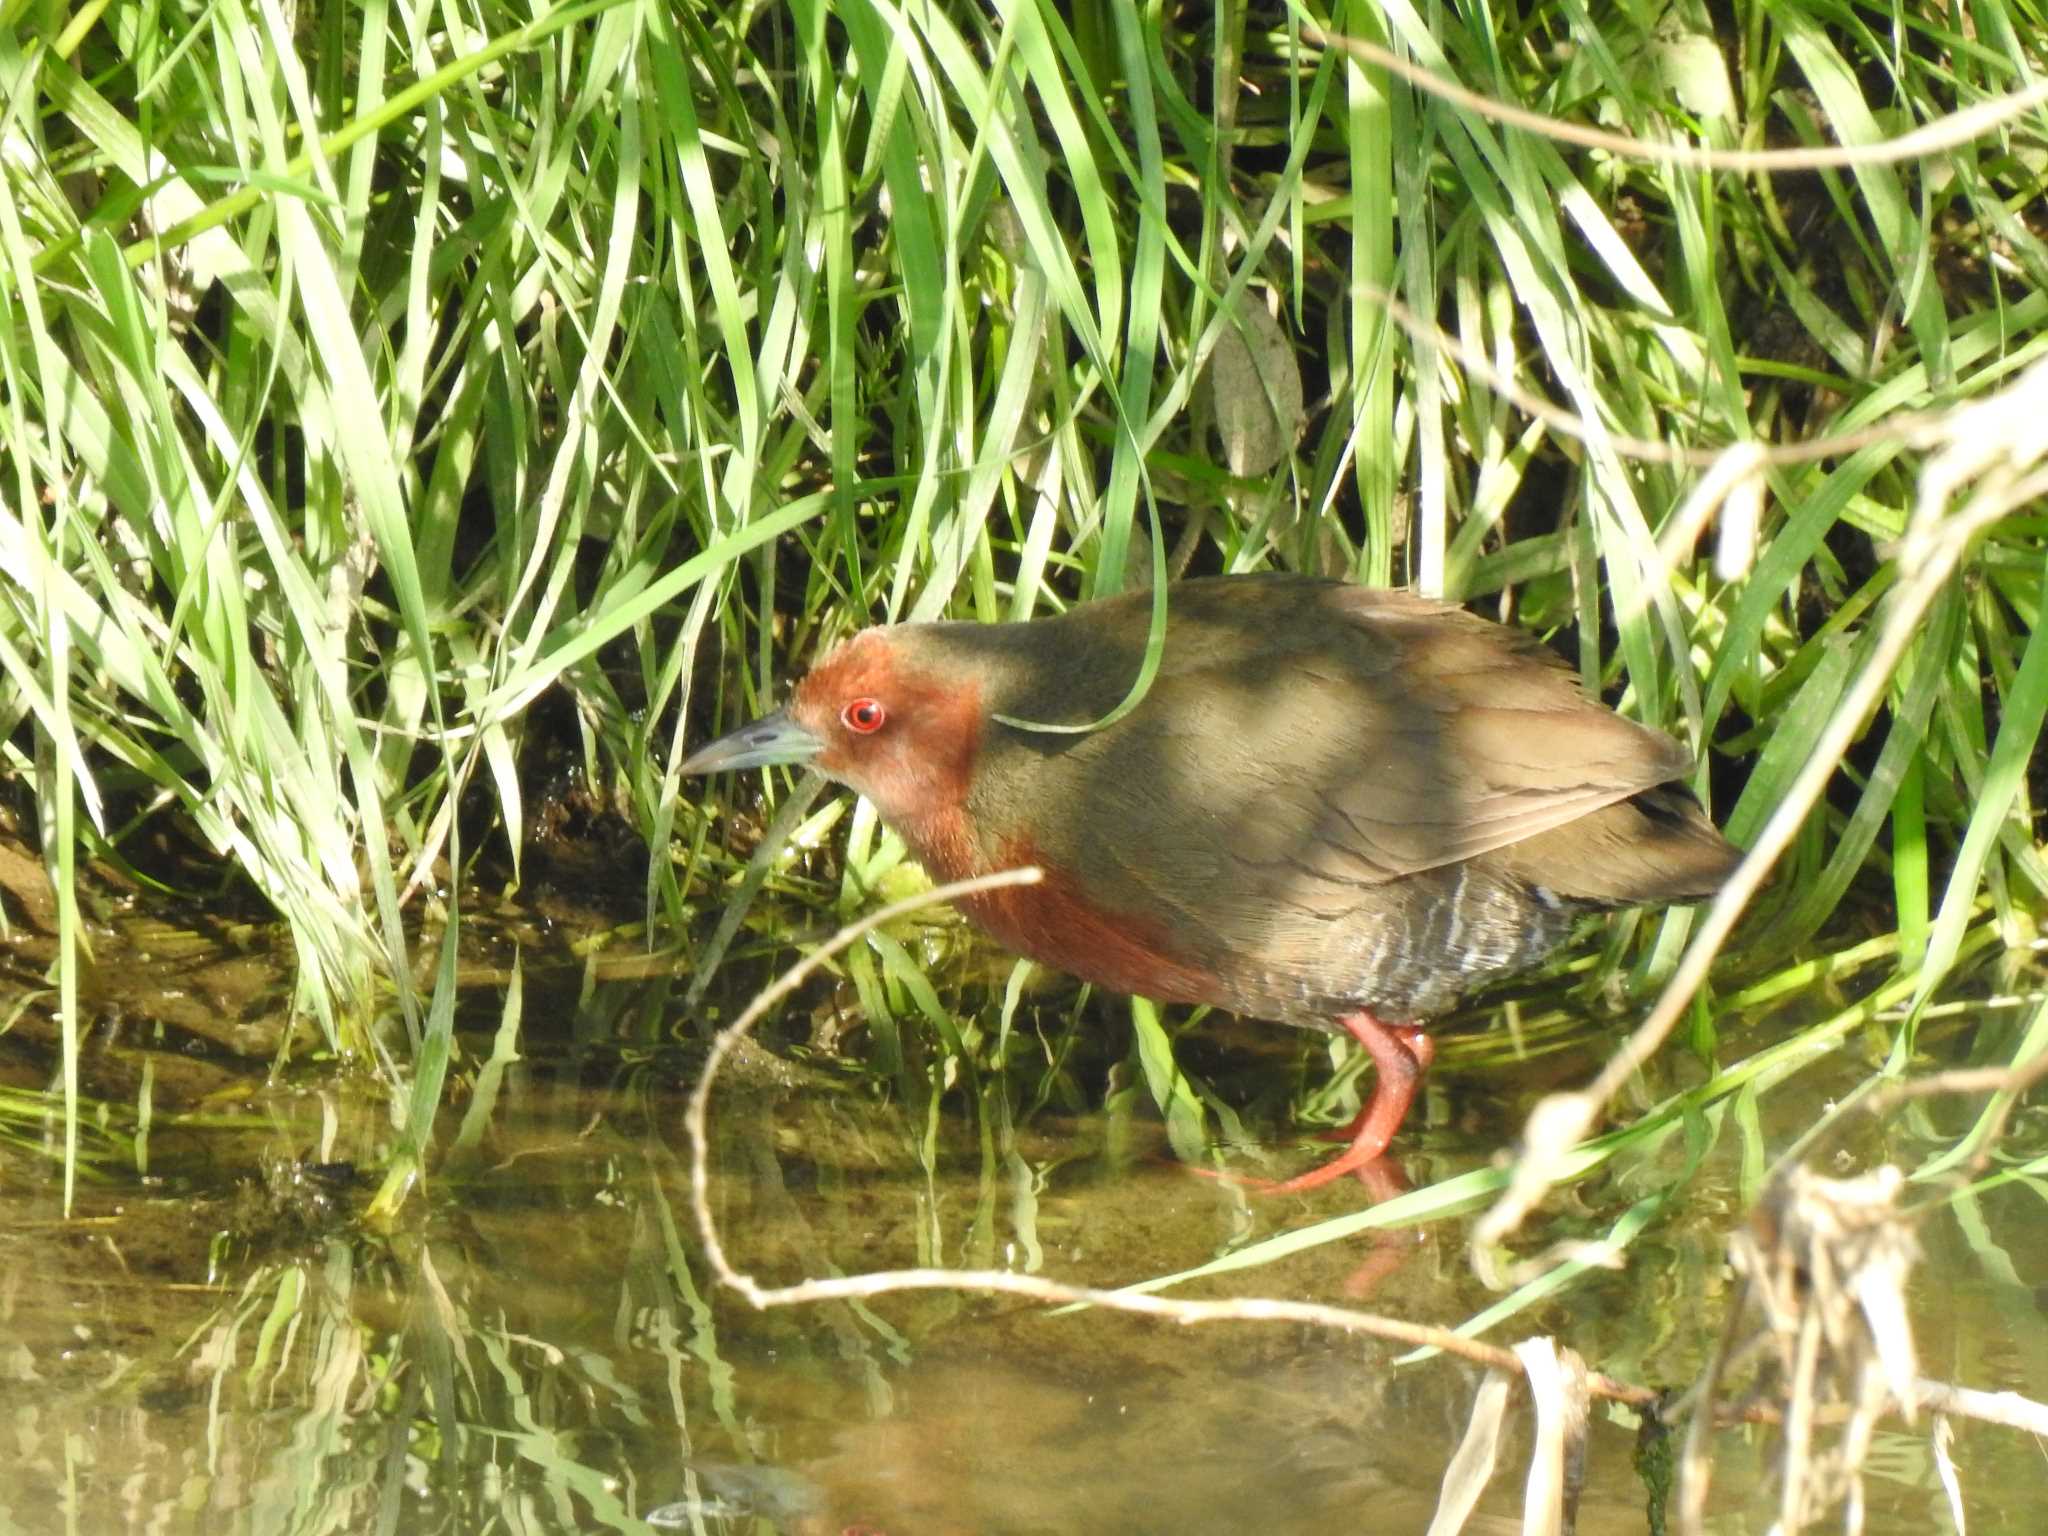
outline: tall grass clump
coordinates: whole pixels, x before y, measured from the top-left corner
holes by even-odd
[[[520,874],[534,703],[546,694],[590,780],[646,834],[650,913],[671,928],[723,895],[723,826],[678,792],[684,742],[757,707],[826,639],[876,617],[1020,617],[1163,575],[1279,564],[1411,582],[1572,641],[1587,685],[1706,749],[1700,785],[1739,841],[1756,840],[1818,756],[1830,777],[1789,829],[1753,963],[1795,955],[1859,892],[1875,898],[1923,1003],[1983,913],[2015,944],[2047,886],[2028,781],[2048,690],[2038,623],[2047,540],[2023,493],[2039,459],[2048,294],[2040,98],[1922,152],[1887,142],[2029,88],[2043,64],[2039,18],[1995,2],[1954,19],[1853,6],[1494,11],[1470,5],[793,4],[279,8],[222,0],[23,15],[7,51],[0,240],[8,302],[0,333],[0,691],[8,757],[60,897],[64,1021],[75,1029],[83,861],[174,878],[139,850],[183,838],[275,907],[300,958],[298,1004],[349,1054],[391,1001],[425,1041],[407,955],[482,868]],[[841,909],[864,906],[896,851],[858,814],[838,862]],[[923,996],[882,946],[849,962],[876,1011]],[[1676,964],[1688,919],[1672,915],[1618,960],[1647,982]],[[1867,148],[1814,169],[1674,152]],[[1489,100],[1630,142],[1588,146],[1497,115]]]

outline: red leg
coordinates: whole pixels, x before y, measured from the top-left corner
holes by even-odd
[[[1272,1193],[1314,1189],[1360,1169],[1380,1158],[1408,1113],[1422,1078],[1435,1056],[1435,1042],[1417,1025],[1389,1025],[1362,1009],[1338,1021],[1372,1057],[1377,1075],[1372,1094],[1357,1118],[1330,1138],[1350,1141],[1347,1149],[1329,1162],[1298,1177],[1269,1186]]]
[[[1402,1110],[1412,1098],[1420,1076],[1433,1063],[1436,1042],[1417,1025],[1384,1025],[1367,1013],[1340,1020],[1373,1057],[1378,1080],[1373,1093],[1359,1113],[1344,1126],[1317,1133],[1317,1139],[1338,1143],[1351,1143],[1382,1113],[1379,1084],[1398,1077],[1404,1070],[1398,1060],[1389,1068],[1382,1057],[1383,1045],[1378,1048],[1359,1028],[1353,1027],[1352,1018],[1361,1018],[1406,1048],[1415,1065]],[[1401,1119],[1397,1115],[1391,1129],[1397,1129]]]
[[[1376,1204],[1408,1188],[1398,1171],[1379,1161],[1409,1111],[1422,1077],[1435,1058],[1435,1043],[1418,1024],[1387,1024],[1362,1009],[1337,1021],[1372,1055],[1376,1076],[1373,1092],[1363,1109],[1346,1127],[1323,1134],[1325,1139],[1350,1142],[1348,1149],[1323,1166],[1283,1182],[1235,1177],[1217,1170],[1189,1167],[1185,1171],[1204,1177],[1223,1179],[1259,1193],[1291,1192],[1316,1188],[1355,1172]]]

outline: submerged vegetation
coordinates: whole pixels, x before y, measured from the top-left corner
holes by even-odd
[[[1470,1017],[1513,1022],[1446,1055],[1541,1054],[1571,1019],[1638,1017],[1688,963],[1665,1009],[1697,1071],[1661,1097],[1618,1068],[1628,1128],[1538,1169],[1567,1174],[1684,1143],[1672,1172],[1600,1234],[1623,1246],[1660,1216],[1723,1128],[1738,1140],[1742,1203],[1763,1195],[1772,1164],[1846,1132],[1775,1123],[1768,1096],[1846,1041],[1868,1058],[1853,1101],[1913,1069],[1924,1032],[1987,991],[2012,1001],[1942,1059],[2010,1067],[2048,1044],[2031,958],[2042,901],[2048,542],[2048,17],[2000,0],[1959,12],[1745,1],[1629,10],[1048,4],[562,5],[543,13],[216,2],[25,18],[6,44],[0,316],[0,908],[30,971],[0,1023],[48,1022],[68,1171],[121,1156],[151,1115],[148,1082],[80,1144],[81,1087],[125,903],[273,928],[294,959],[270,1052],[373,1068],[402,1127],[376,1210],[387,1220],[433,1147],[443,1097],[490,1076],[453,1038],[470,924],[479,906],[593,879],[702,1002],[723,953],[760,965],[915,884],[870,809],[765,775],[706,799],[677,775],[690,746],[758,711],[829,641],[876,619],[1024,617],[1164,577],[1276,566],[1416,585],[1543,634],[1601,697],[1699,748],[1698,791],[1736,843],[1764,850],[1726,910],[1619,920]],[[838,963],[862,1072],[921,1115],[943,1095],[978,1121],[988,1167],[1046,1104],[1129,1105],[1142,1082],[1182,1156],[1271,1134],[1288,1107],[1245,1103],[1142,1004],[1128,1061],[1084,1081],[1071,1068],[1081,1008],[1027,1030],[1024,975],[939,924],[875,931]],[[1993,1078],[1982,1113],[1915,1119],[1908,1173],[1956,1194],[2040,1171],[1997,1144],[2022,1084]],[[1468,1209],[1507,1180],[1483,1169],[1384,1203],[1330,1235]],[[1357,1091],[1316,1060],[1291,1111],[1341,1124]],[[0,1156],[29,1145],[10,1096]]]

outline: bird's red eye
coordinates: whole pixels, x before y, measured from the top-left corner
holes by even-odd
[[[871,734],[880,729],[886,718],[886,711],[881,701],[872,697],[861,697],[850,701],[841,712],[842,723],[850,730],[859,734]]]

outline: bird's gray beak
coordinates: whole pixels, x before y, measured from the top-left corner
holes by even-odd
[[[679,772],[686,776],[707,774],[781,764],[809,763],[823,749],[824,743],[809,729],[792,719],[784,709],[756,720],[700,748],[681,765]]]

